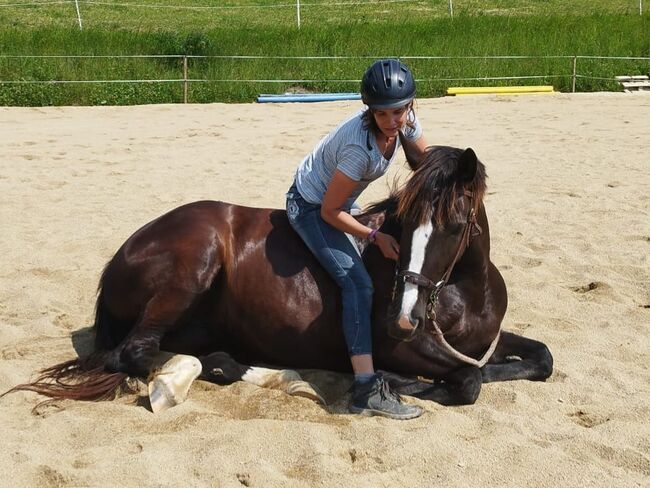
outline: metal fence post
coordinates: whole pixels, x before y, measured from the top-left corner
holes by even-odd
[[[183,83],[184,87],[183,92],[183,103],[187,104],[188,102],[188,62],[187,55],[183,55]]]
[[[572,87],[572,93],[575,93],[576,89],[576,76],[577,56],[574,56],[573,59]]]

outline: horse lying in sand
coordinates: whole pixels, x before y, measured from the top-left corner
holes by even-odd
[[[223,384],[243,379],[262,384],[270,381],[249,363],[350,372],[350,364],[340,322],[340,291],[290,227],[285,211],[253,208],[212,201],[202,201],[181,206],[145,225],[129,237],[106,266],[100,280],[95,319],[95,352],[86,357],[71,360],[43,370],[39,378],[9,391],[31,390],[51,397],[94,400],[109,397],[131,377],[147,377],[167,361],[166,370],[149,384],[153,410],[161,410],[183,400],[194,377]],[[363,258],[374,285],[372,321],[374,361],[397,391],[448,405],[474,403],[483,383],[518,379],[545,380],[552,372],[552,357],[545,344],[500,330],[507,305],[507,292],[502,276],[490,260],[490,235],[483,199],[486,187],[486,170],[472,150],[432,146],[404,186],[384,201],[374,205],[358,218],[373,222],[400,242],[399,263],[386,259],[374,245],[363,250]],[[296,376],[284,373],[296,392],[319,399]],[[191,356],[178,359],[166,355],[160,360],[160,350]],[[437,380],[424,383],[417,378]]]

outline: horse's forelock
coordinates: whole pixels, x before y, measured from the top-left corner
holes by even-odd
[[[403,187],[393,195],[397,200],[397,215],[403,223],[417,226],[425,224],[433,218],[439,227],[444,227],[457,212],[457,197],[462,190],[468,190],[473,192],[475,196],[474,200],[475,210],[480,206],[486,189],[486,175],[484,165],[478,160],[476,173],[473,180],[464,184],[460,183],[458,165],[460,157],[464,151],[457,148],[445,146],[432,146],[427,149],[424,159],[419,164],[417,169]]]

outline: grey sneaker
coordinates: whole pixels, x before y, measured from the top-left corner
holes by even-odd
[[[354,383],[353,388],[352,397],[349,406],[351,412],[369,416],[378,415],[394,419],[403,420],[411,419],[419,417],[423,411],[419,406],[403,404],[399,395],[391,391],[388,385],[380,374],[376,374],[374,378],[366,383],[360,384]]]

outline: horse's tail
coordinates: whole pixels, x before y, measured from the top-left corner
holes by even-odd
[[[120,372],[112,373],[105,371],[104,364],[108,351],[99,353],[94,353],[87,357],[67,361],[41,370],[38,377],[33,381],[17,385],[1,395],[1,396],[18,391],[32,391],[54,399],[99,400],[112,399],[119,391],[128,389],[127,381],[128,375]]]
[[[120,372],[110,372],[105,369],[106,362],[113,349],[117,346],[127,331],[124,323],[115,318],[108,310],[103,299],[103,284],[106,268],[99,283],[94,326],[95,332],[95,351],[86,357],[69,360],[41,370],[38,377],[33,381],[17,385],[1,395],[0,397],[16,391],[32,391],[56,399],[94,400],[93,401],[112,399],[121,391],[128,391],[128,374]]]

